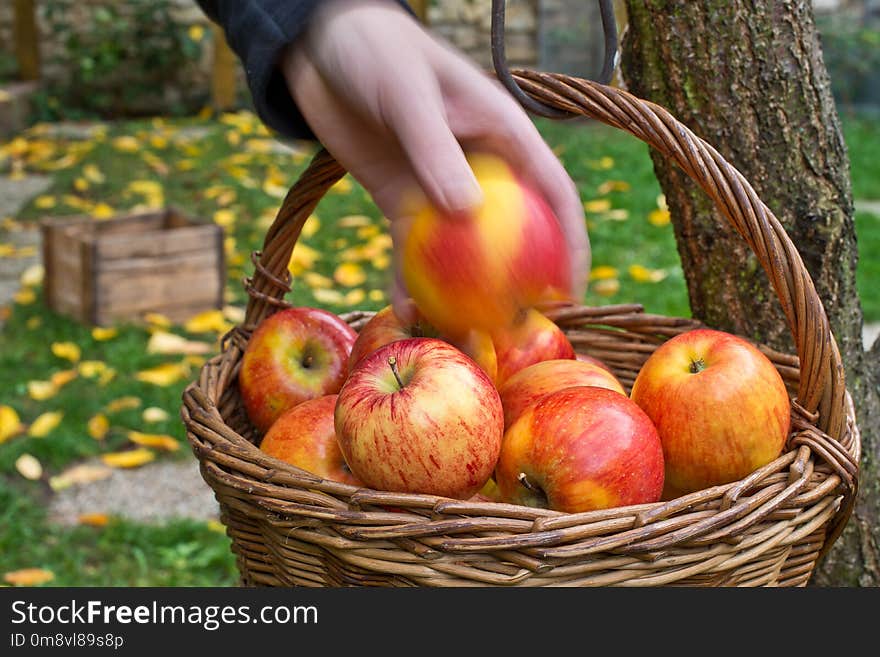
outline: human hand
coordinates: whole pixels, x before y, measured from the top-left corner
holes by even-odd
[[[562,226],[572,263],[573,299],[582,299],[590,264],[590,251],[581,202],[573,181],[520,106],[502,87],[453,48],[436,40],[395,3],[334,0],[317,9],[306,35],[282,55],[281,68],[291,93],[312,131],[325,148],[362,184],[391,223],[395,273],[391,298],[396,310],[404,312],[408,306],[400,274],[399,253],[410,222],[402,205],[409,191],[418,187],[440,211],[458,213],[481,203],[481,191],[464,155],[469,150],[489,151],[505,159],[516,172],[546,198]]]

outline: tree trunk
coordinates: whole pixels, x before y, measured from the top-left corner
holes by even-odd
[[[880,491],[878,485],[880,414],[880,376],[876,352],[871,359],[862,344],[862,314],[856,287],[857,250],[848,159],[819,44],[810,2],[770,0],[705,0],[698,2],[651,0],[627,0],[628,25],[624,36],[622,70],[629,91],[660,104],[719,151],[752,184],[761,199],[782,222],[800,252],[825,307],[844,361],[848,388],[856,406],[862,441],[860,493],[848,528],[814,574],[813,583],[842,586],[880,586]],[[742,334],[785,351],[793,351],[792,341],[781,308],[756,257],[684,172],[653,153],[655,170],[670,208],[693,315],[714,327]]]

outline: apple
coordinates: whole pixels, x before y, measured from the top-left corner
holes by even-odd
[[[663,452],[657,430],[647,415],[628,397],[612,390],[593,386],[576,386],[550,393],[525,410],[505,432],[495,476],[501,498],[510,503],[574,513],[659,501],[663,489],[664,475]]]
[[[513,323],[491,334],[495,349],[497,361],[497,374],[495,380],[497,386],[501,388],[509,378],[526,367],[545,360],[562,359],[574,360],[576,355],[573,346],[561,328],[538,310],[531,308],[519,312]]]
[[[665,456],[667,491],[663,497],[670,497],[738,480],[778,457],[784,447],[790,426],[790,400],[782,378],[770,360],[754,346],[744,339],[726,332],[710,329],[694,329],[671,338],[654,351],[641,368],[634,382],[630,396],[647,414],[657,426]]]
[[[336,393],[307,400],[284,412],[272,425],[260,442],[260,449],[265,453],[323,478],[356,486],[364,486],[351,472],[346,463],[339,447],[334,426],[334,414],[337,397]]]
[[[479,491],[492,475],[500,449],[503,432],[503,412],[499,395],[489,377],[473,360],[445,341],[434,338],[409,338],[384,345],[365,358],[351,373],[339,393],[335,411],[335,427],[342,453],[352,472],[369,487],[388,491],[429,494],[466,500]]]
[[[533,364],[517,372],[506,380],[499,390],[505,417],[505,428],[509,427],[513,422],[527,407],[532,405],[549,393],[575,386],[597,386],[609,389],[626,396],[626,392],[619,380],[603,365],[585,361],[566,359],[552,359]]]
[[[294,307],[282,310],[264,319],[253,332],[242,357],[238,380],[241,398],[250,421],[261,433],[265,433],[283,412],[304,401],[339,391],[348,373],[347,365],[349,356],[357,334],[344,320],[329,311],[310,307]]]
[[[421,197],[408,203],[407,215],[414,217],[401,248],[401,275],[406,288],[416,305],[429,322],[447,335],[461,335],[472,329],[491,331],[510,323],[520,309],[546,302],[571,300],[572,281],[567,247],[558,219],[542,196],[517,177],[505,161],[492,155],[478,153],[468,155],[468,161],[483,192],[483,202],[474,210],[450,216],[442,213]]]
[[[351,351],[349,362],[349,371],[353,370],[362,359],[380,347],[393,341],[415,337],[430,337],[443,339],[459,349],[478,363],[494,382],[497,371],[497,362],[494,344],[488,333],[476,330],[470,330],[464,335],[453,338],[442,335],[414,309],[412,321],[405,322],[395,312],[392,306],[388,305],[375,313],[360,330]]]

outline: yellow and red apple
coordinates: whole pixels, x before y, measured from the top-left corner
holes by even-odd
[[[473,329],[460,336],[448,337],[441,334],[415,309],[412,321],[404,321],[396,314],[392,306],[388,305],[375,313],[360,330],[353,346],[349,360],[349,371],[353,370],[360,361],[380,347],[398,340],[416,337],[429,337],[442,339],[448,342],[476,361],[494,382],[497,372],[497,362],[494,344],[488,333]]]
[[[505,427],[509,427],[523,412],[526,408],[534,404],[546,395],[566,388],[578,386],[599,386],[626,396],[626,392],[619,380],[603,365],[579,360],[563,359],[552,359],[533,364],[513,374],[499,389],[505,416]]]
[[[335,411],[335,428],[343,455],[353,473],[368,486],[387,491],[429,494],[466,499],[477,493],[491,477],[499,454],[503,432],[503,413],[498,392],[485,372],[475,362],[449,343],[435,338],[409,338],[387,344],[363,359],[351,373],[339,393]]]
[[[525,410],[505,432],[495,476],[501,498],[506,502],[573,513],[659,501],[663,489],[664,471],[663,452],[657,431],[649,417],[629,398],[617,392],[596,386],[576,386],[550,393]]]
[[[779,456],[784,446],[790,427],[790,400],[782,378],[770,360],[748,341],[726,332],[709,329],[696,329],[673,337],[654,351],[639,371],[630,395],[655,423],[663,445],[666,467],[666,498],[741,479]]]
[[[309,307],[295,307],[282,310],[264,319],[253,332],[242,358],[238,381],[242,401],[250,421],[260,432],[265,433],[279,416],[290,408],[306,400],[338,392],[347,376],[349,355],[357,334],[345,321],[333,313],[322,309]]]
[[[272,425],[260,442],[260,449],[265,453],[323,478],[357,486],[363,485],[351,472],[346,463],[339,447],[334,426],[334,413],[337,395],[333,394],[307,400],[283,413]]]
[[[430,323],[447,335],[460,335],[471,329],[491,331],[510,323],[520,309],[546,302],[570,299],[572,286],[570,261],[563,232],[556,216],[542,196],[522,181],[503,159],[483,153],[469,155],[469,162],[483,193],[483,203],[472,211],[454,216],[443,214],[425,200],[412,204],[407,213],[414,217],[402,247],[402,279],[415,304]]]
[[[496,386],[502,387],[509,378],[526,367],[545,360],[564,359],[574,360],[576,355],[573,346],[561,328],[537,309],[530,308],[521,311],[511,324],[495,331],[491,334],[495,349],[497,364]]]

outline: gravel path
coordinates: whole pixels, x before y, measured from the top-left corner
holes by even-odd
[[[79,515],[87,513],[101,513],[146,523],[158,523],[171,519],[213,520],[219,518],[219,507],[212,490],[201,476],[195,457],[191,456],[183,460],[161,460],[136,469],[124,470],[113,470],[109,477],[94,482],[70,486],[59,491],[52,496],[49,506],[49,516],[52,521],[67,525],[76,524]],[[99,466],[100,460],[93,463]]]

